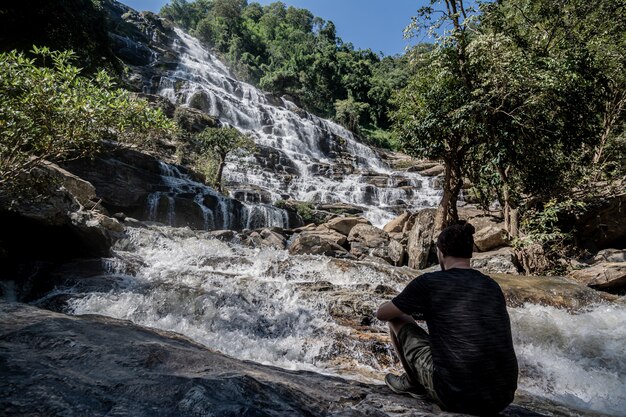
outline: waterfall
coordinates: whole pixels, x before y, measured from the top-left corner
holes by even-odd
[[[381,284],[399,292],[407,283],[406,278],[394,273],[394,268],[358,262],[349,263],[321,256],[289,256],[287,252],[270,249],[254,249],[213,239],[205,233],[160,226],[128,230],[134,248],[132,253],[117,251],[117,261],[110,264],[118,279],[114,289],[82,293],[75,288],[57,289],[58,293],[72,293],[68,309],[73,314],[100,314],[130,320],[141,325],[179,332],[211,348],[235,357],[292,369],[312,370],[328,374],[337,374],[367,382],[380,381],[391,365],[391,353],[385,328],[382,324],[373,324],[370,331],[360,334],[357,328],[365,316],[373,317],[376,306],[390,298],[375,291]],[[520,391],[536,398],[545,398],[585,414],[623,415],[626,401],[626,307],[618,304],[603,304],[575,313],[544,306],[532,305],[509,309],[516,351],[520,365]],[[137,271],[133,278],[124,274],[128,269]],[[351,318],[356,319],[354,327],[345,324]]]
[[[178,226],[176,207],[176,197],[181,196],[193,196],[192,200],[199,211],[203,221],[199,228],[204,230],[227,229],[235,229],[272,227],[289,228],[289,217],[286,211],[268,204],[253,204],[243,203],[224,196],[207,186],[193,179],[175,166],[163,162],[159,162],[161,180],[166,190],[156,191],[148,195],[147,202],[148,220],[153,221],[160,221],[171,226]],[[163,198],[167,201],[167,209],[164,213],[160,213],[160,205]]]
[[[253,185],[269,191],[274,201],[286,195],[298,200],[319,203],[332,203],[341,202],[363,207],[366,215],[374,224],[381,225],[392,219],[402,209],[417,209],[437,205],[441,192],[434,189],[430,179],[415,173],[401,173],[407,186],[399,187],[393,181],[388,184],[370,184],[367,179],[377,175],[390,178],[399,174],[391,170],[371,148],[359,142],[350,131],[337,124],[307,113],[285,98],[274,97],[232,77],[227,67],[202,46],[199,41],[175,28],[176,37],[173,47],[178,55],[177,69],[166,71],[161,77],[156,92],[177,104],[198,108],[219,119],[223,123],[251,134],[257,145],[273,156],[260,163],[253,157],[228,159],[223,177],[230,186]]]

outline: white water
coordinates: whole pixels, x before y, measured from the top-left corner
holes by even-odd
[[[535,396],[544,397],[580,410],[592,411],[608,415],[619,416],[626,416],[626,325],[626,308],[622,305],[600,305],[581,313],[571,314],[566,311],[544,306],[530,305],[523,308],[512,309],[510,313],[517,355],[522,372],[520,382],[522,388]]]
[[[432,187],[431,180],[416,173],[402,173],[406,187],[396,187],[392,178],[394,174],[373,150],[357,141],[352,133],[337,124],[306,113],[291,102],[282,98],[272,97],[250,85],[234,79],[227,68],[213,55],[203,48],[197,40],[176,28],[175,49],[180,57],[176,71],[169,71],[161,78],[157,93],[178,104],[195,105],[229,125],[251,134],[258,145],[272,149],[280,159],[280,167],[268,170],[258,165],[253,157],[228,161],[224,174],[225,180],[232,184],[256,185],[270,191],[274,201],[286,194],[297,200],[324,203],[343,202],[365,207],[368,218],[376,225],[382,225],[397,215],[397,207],[415,209],[437,205],[441,193]],[[369,184],[365,174],[389,176],[389,184],[383,187]]]
[[[235,357],[293,369],[302,369],[341,375],[366,381],[382,377],[388,369],[389,352],[372,353],[372,342],[361,342],[349,336],[355,331],[336,322],[330,313],[333,307],[348,299],[348,305],[361,305],[373,317],[375,307],[388,299],[374,294],[375,286],[383,284],[400,291],[406,282],[386,269],[366,264],[342,264],[325,257],[307,256],[290,256],[284,251],[251,249],[210,239],[206,234],[165,227],[147,229],[131,229],[131,239],[137,247],[135,254],[145,263],[134,278],[128,278],[115,290],[77,295],[70,303],[71,312],[77,314],[93,313],[131,320],[139,324],[182,333],[207,346]],[[543,397],[573,409],[604,415],[623,416],[626,409],[626,306],[601,305],[575,315],[550,307],[529,305],[510,310],[514,339],[521,371],[520,390],[536,397]],[[317,283],[333,287],[328,291],[313,291],[304,289]],[[126,262],[111,263],[120,272]],[[123,259],[129,254],[118,252]]]

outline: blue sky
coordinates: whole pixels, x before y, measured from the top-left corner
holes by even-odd
[[[285,4],[310,10],[313,14],[327,20],[331,20],[335,23],[338,35],[346,42],[351,42],[355,47],[364,49],[370,48],[375,52],[382,52],[386,55],[402,54],[409,41],[403,39],[403,30],[410,22],[410,17],[415,15],[418,8],[428,3],[428,0],[282,0]],[[158,12],[162,6],[169,2],[165,0],[120,0],[125,4],[138,10],[147,10]],[[276,0],[255,0],[263,5],[271,3]]]

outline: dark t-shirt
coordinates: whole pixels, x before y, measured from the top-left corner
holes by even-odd
[[[494,280],[476,270],[455,268],[449,270],[424,274],[410,282],[402,292],[392,300],[393,304],[405,313],[427,321],[434,367],[434,385],[438,395],[450,411],[455,411],[482,414],[499,411],[511,403],[517,386],[518,366],[512,342],[510,322],[501,288]]]

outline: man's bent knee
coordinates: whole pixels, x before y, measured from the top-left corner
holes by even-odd
[[[391,332],[396,336],[398,335],[402,327],[403,327],[407,324],[416,324],[416,322],[411,316],[407,315],[403,315],[388,321],[388,324]]]

